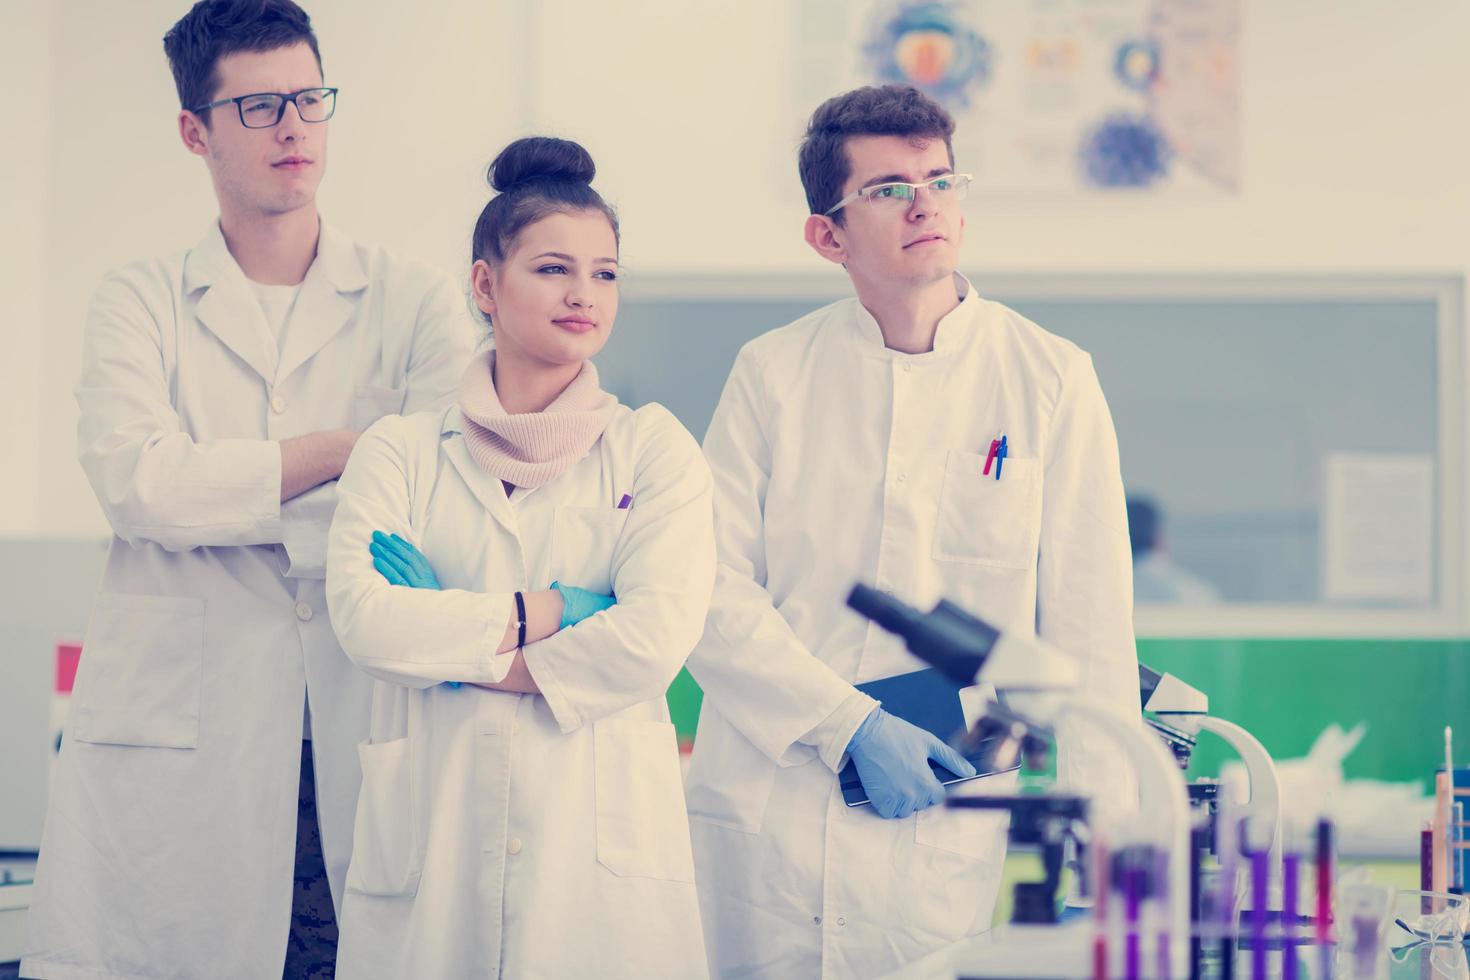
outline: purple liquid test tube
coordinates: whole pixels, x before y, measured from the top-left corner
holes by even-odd
[[[1297,980],[1298,975],[1297,936],[1297,915],[1301,856],[1296,854],[1288,854],[1283,857],[1281,926],[1283,963],[1282,968],[1282,980]]]
[[[1124,873],[1125,887],[1125,980],[1138,980],[1141,976],[1141,948],[1140,913],[1142,882],[1142,869],[1128,866]]]
[[[1268,960],[1266,944],[1268,901],[1269,850],[1251,851],[1250,858],[1252,889],[1251,930],[1252,940],[1252,964],[1254,980],[1267,980],[1268,974],[1267,970]]]

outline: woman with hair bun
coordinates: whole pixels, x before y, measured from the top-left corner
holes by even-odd
[[[472,294],[494,337],[494,348],[473,360],[449,411],[383,419],[363,435],[343,475],[328,547],[327,599],[334,627],[348,656],[376,678],[368,741],[359,747],[364,772],[340,924],[338,971],[342,977],[698,977],[707,973],[677,749],[664,694],[702,631],[715,573],[710,474],[695,440],[662,405],[630,409],[601,389],[591,359],[609,339],[618,306],[618,228],[616,215],[591,186],[595,165],[581,145],[551,138],[527,138],[506,146],[489,168],[493,195],[478,219],[473,240]]]

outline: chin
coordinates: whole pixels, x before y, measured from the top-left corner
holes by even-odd
[[[292,213],[307,207],[314,207],[314,190],[310,192],[303,191],[292,193],[268,202],[261,207],[264,212],[271,215],[283,215]]]
[[[903,279],[911,284],[918,286],[927,285],[947,279],[953,276],[955,272],[955,264],[951,261],[941,261],[935,260],[907,270]]]
[[[548,363],[562,365],[568,365],[585,361],[599,354],[605,343],[606,337],[598,331],[583,338],[576,338],[549,346],[541,352],[541,359]]]

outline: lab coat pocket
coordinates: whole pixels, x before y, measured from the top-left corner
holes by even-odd
[[[594,766],[597,856],[599,863],[618,876],[692,882],[694,870],[675,731],[671,723],[604,718],[594,723]]]
[[[935,559],[1004,568],[1022,569],[1036,567],[1041,510],[1040,464],[1036,458],[1005,458],[1000,479],[996,479],[994,465],[989,476],[984,474],[985,455],[950,451],[946,462],[935,527],[932,554]]]
[[[397,388],[369,385],[357,385],[354,390],[352,409],[351,427],[359,432],[364,431],[379,419],[387,415],[399,414],[402,410],[405,400],[406,388],[402,387]]]
[[[84,742],[183,749],[195,749],[198,739],[204,635],[205,602],[200,598],[104,593],[98,597],[84,642],[82,678],[71,714],[71,736]]]
[[[999,864],[1004,855],[1009,823],[1008,811],[978,810],[934,806],[921,811],[915,817],[915,843],[981,860],[990,859]],[[955,784],[950,787],[952,796],[1007,795],[1015,792],[1018,776],[1016,769]]]
[[[574,586],[599,594],[612,594],[612,565],[615,549],[627,519],[628,510],[609,507],[558,507],[555,514],[551,551],[552,579],[563,585]]]
[[[358,747],[362,778],[355,818],[352,854],[346,878],[346,890],[373,896],[413,896],[417,891],[424,861],[423,828],[417,802],[409,739],[405,737],[382,743],[361,742]]]

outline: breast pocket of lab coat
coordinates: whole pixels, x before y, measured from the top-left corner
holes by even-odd
[[[613,560],[629,511],[610,507],[577,507],[563,506],[556,509],[553,527],[551,553],[551,577],[562,585],[578,587],[599,594],[612,594]]]
[[[362,777],[354,825],[352,854],[345,882],[347,891],[384,897],[416,895],[422,872],[426,845],[426,830],[418,791],[419,777],[414,771],[409,737],[378,743],[365,741],[358,746]]]
[[[1040,461],[1034,458],[1005,458],[998,480],[994,463],[988,475],[984,472],[986,457],[981,454],[949,451],[946,461],[935,524],[932,557],[936,560],[1011,569],[1026,569],[1036,565],[1042,504]]]
[[[405,402],[406,386],[397,388],[371,385],[357,385],[354,389],[351,418],[351,427],[357,431],[364,431],[383,416],[401,413]]]
[[[614,874],[623,877],[645,877],[669,881],[692,882],[694,872],[690,837],[675,730],[671,723],[634,719],[604,718],[593,723],[596,842],[598,862]]]
[[[186,749],[196,748],[198,740],[204,641],[205,601],[200,598],[103,592],[96,602],[83,646],[82,677],[71,712],[70,733],[76,740],[95,743]]]

